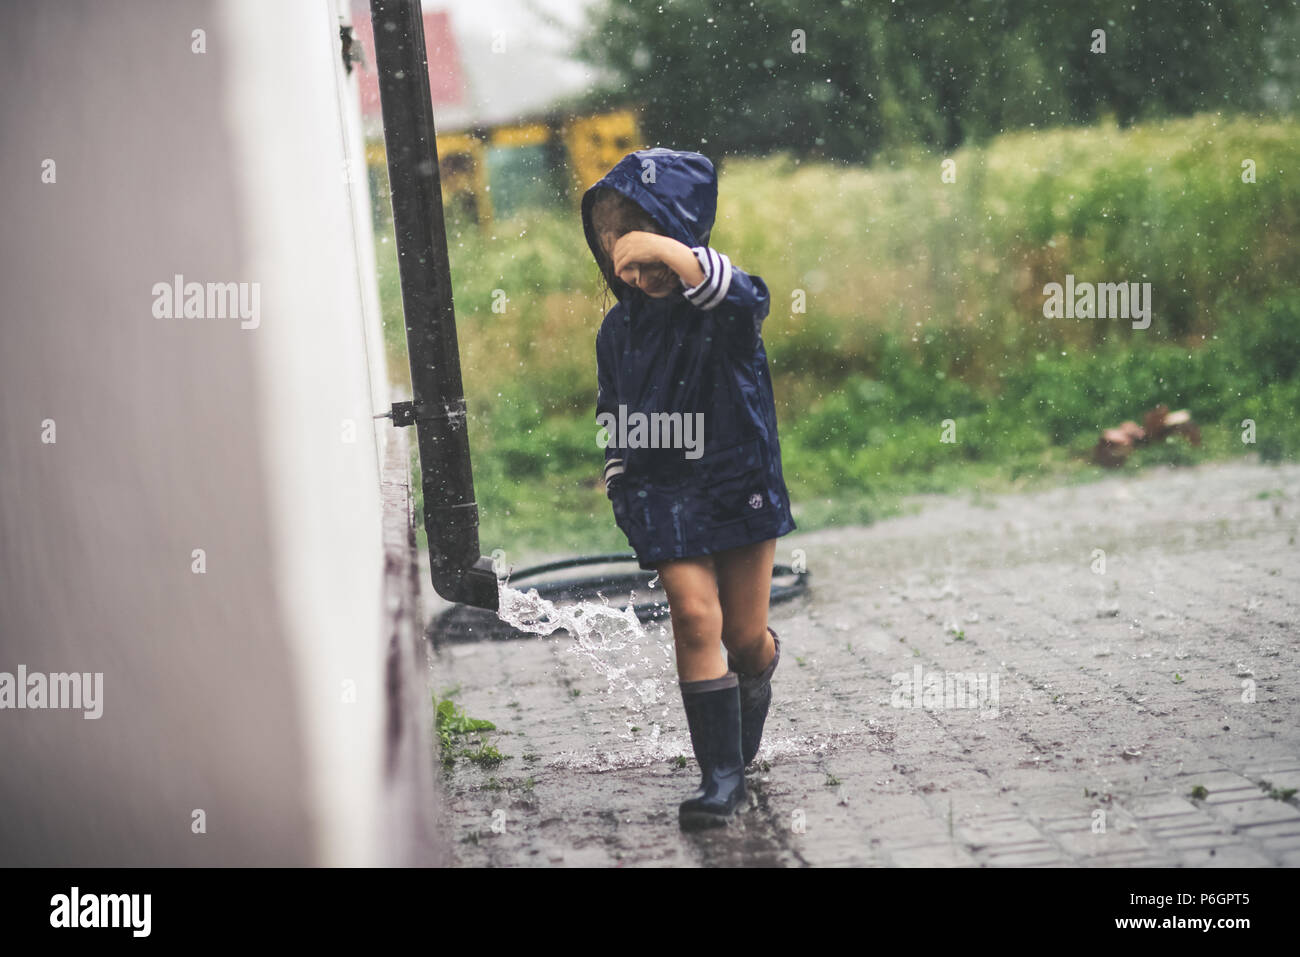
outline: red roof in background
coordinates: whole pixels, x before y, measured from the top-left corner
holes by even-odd
[[[465,77],[458,48],[451,29],[450,16],[447,11],[424,11],[423,16],[426,53],[428,58],[430,88],[433,107],[463,105],[465,98]],[[358,79],[363,116],[381,115],[378,81],[375,64],[373,32],[368,3],[363,0],[354,0],[352,7],[354,35],[362,50],[365,62]]]

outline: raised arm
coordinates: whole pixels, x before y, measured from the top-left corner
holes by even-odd
[[[732,333],[732,340],[747,348],[754,348],[761,333],[761,326],[770,309],[770,295],[765,283],[759,276],[749,274],[734,266],[726,255],[708,247],[701,246],[690,249],[704,274],[704,280],[690,287],[683,278],[683,294],[693,304],[704,311],[717,311]]]

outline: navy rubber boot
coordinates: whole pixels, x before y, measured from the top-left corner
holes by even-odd
[[[720,678],[693,682],[679,682],[694,752],[701,771],[701,782],[695,793],[679,806],[679,820],[684,831],[727,824],[746,798],[741,742],[739,683],[736,674],[729,672]]]
[[[747,675],[739,671],[728,654],[728,668],[737,672],[741,711],[742,758],[746,767],[752,762],[760,747],[764,725],[771,703],[771,689],[770,682],[780,658],[780,644],[775,632],[768,628],[773,637],[774,655],[769,665],[756,675]]]

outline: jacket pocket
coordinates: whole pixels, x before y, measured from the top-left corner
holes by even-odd
[[[764,444],[761,438],[756,437],[726,448],[707,454],[707,472],[719,483],[729,478],[753,471],[766,471],[767,457]]]
[[[715,526],[726,526],[762,517],[772,508],[767,491],[768,478],[767,461],[760,440],[753,440],[719,452],[712,463],[711,471],[718,477],[704,486],[704,490],[712,521]]]
[[[616,523],[621,529],[625,529],[626,523],[626,504],[624,483],[619,480],[607,486],[607,492],[612,508]]]
[[[628,539],[629,543],[635,548],[637,542],[642,541],[646,535],[645,507],[644,502],[639,496],[639,489],[634,485],[620,481],[613,489],[611,498],[616,524]]]

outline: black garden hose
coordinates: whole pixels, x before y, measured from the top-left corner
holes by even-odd
[[[560,602],[608,600],[612,603],[633,591],[657,593],[656,597],[634,604],[633,609],[640,621],[651,621],[667,616],[669,610],[661,588],[652,589],[649,584],[659,573],[638,568],[627,572],[612,572],[526,584],[529,579],[570,568],[636,562],[633,552],[587,556],[560,560],[511,571],[506,583],[522,591],[535,589],[543,599]],[[437,643],[444,641],[469,641],[497,638],[519,637],[524,635],[489,612],[463,605],[458,605],[432,620],[427,635]],[[810,576],[806,570],[795,571],[790,565],[775,564],[770,599],[773,604],[789,600],[807,591]]]

